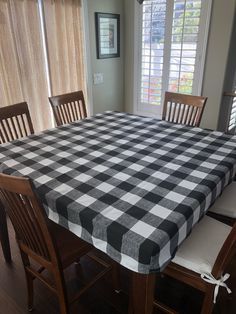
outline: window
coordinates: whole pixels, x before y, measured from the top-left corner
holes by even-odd
[[[232,101],[230,114],[229,119],[228,126],[228,130],[229,132],[233,130],[235,131],[236,127],[236,89],[235,92],[231,95]]]
[[[168,90],[174,92],[198,95],[201,93],[202,78],[206,45],[208,32],[211,0],[145,0],[143,4],[138,10],[137,19],[140,29],[140,36],[136,39],[138,53],[136,65],[139,67],[136,77],[138,78],[136,84],[137,88],[136,93],[137,97],[135,102],[139,105],[135,108],[137,113],[156,114],[161,115],[164,92]]]

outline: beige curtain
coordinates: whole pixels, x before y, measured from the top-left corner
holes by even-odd
[[[12,103],[19,101],[23,99],[23,93],[21,84],[19,67],[16,48],[12,29],[12,23],[11,16],[9,8],[9,2],[0,0],[0,106],[6,106]],[[10,72],[13,75],[9,75]]]
[[[43,0],[43,25],[41,28],[39,8],[37,0],[0,0],[0,107],[23,101],[28,103],[34,126],[36,131],[52,127],[53,123],[52,115],[47,96],[60,94],[81,89],[85,91],[84,84],[84,76],[82,40],[81,5],[80,0]],[[43,34],[42,29],[44,29],[45,35],[45,51],[43,44]]]
[[[0,50],[1,60],[0,58],[1,82],[0,107],[23,101],[27,101],[29,107],[35,130],[38,131],[52,126],[52,120],[48,100],[48,93],[46,77],[43,47],[41,34],[39,14],[37,1],[33,0],[8,0],[6,1],[0,0],[0,22],[1,26],[0,35]]]
[[[48,51],[49,70],[51,82],[51,89],[52,95],[57,95],[63,93],[79,90],[84,90],[84,75],[82,42],[81,1],[79,0],[44,0],[44,14],[45,18],[46,40]]]

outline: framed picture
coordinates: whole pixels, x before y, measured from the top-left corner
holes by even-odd
[[[108,58],[120,57],[120,15],[118,14],[102,13],[95,12],[96,32],[97,55],[98,60],[99,59]]]

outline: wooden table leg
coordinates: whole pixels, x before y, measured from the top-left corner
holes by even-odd
[[[132,273],[132,279],[130,299],[129,310],[129,314],[151,314],[153,310],[153,303],[154,295],[155,283],[156,275],[154,274],[150,274],[146,275],[133,272]]]
[[[5,210],[3,206],[0,201],[0,238],[3,254],[6,262],[9,263],[11,262],[11,254],[9,240],[8,229],[7,225],[6,214]]]

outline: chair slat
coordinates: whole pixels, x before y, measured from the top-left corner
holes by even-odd
[[[23,130],[22,132],[22,127],[20,121],[21,116],[17,116],[15,117],[16,119],[16,124],[18,128],[18,129],[19,136],[17,137],[23,137],[24,135]]]
[[[4,135],[5,136],[1,138],[1,142],[4,143],[5,143],[11,140],[7,131],[7,129],[5,125],[5,120],[3,121],[1,121],[1,128]]]
[[[5,137],[2,131],[2,124],[0,120],[0,139],[2,139],[1,142],[4,143],[5,143]]]
[[[18,231],[18,233],[16,234],[20,235],[21,238],[24,243],[31,247],[33,246],[33,242],[32,242],[28,233],[27,230],[24,229],[24,225],[25,223],[23,215],[19,214],[19,209],[21,208],[21,204],[19,204],[17,195],[12,194],[12,196],[9,192],[3,191],[3,195],[6,200],[10,205],[9,207],[8,214],[14,226]]]
[[[6,130],[9,135],[10,140],[13,140],[14,138],[13,132],[12,131],[12,127],[10,126],[9,119],[7,119],[5,120]]]
[[[34,213],[34,209],[31,204],[28,198],[23,195],[22,194],[22,198],[24,202],[26,210],[27,209],[28,216],[32,216],[32,224],[30,224],[29,228],[32,233],[33,235],[34,233],[34,240],[36,244],[36,248],[39,254],[47,259],[49,259],[49,254],[47,248],[46,244],[45,246],[45,241],[43,238],[42,231],[41,233],[40,227],[37,220],[36,219],[36,214]]]
[[[74,121],[81,119],[81,116],[79,114],[79,106],[78,101],[74,101],[73,111],[74,113]]]
[[[170,102],[168,106],[168,111],[167,109],[168,115],[168,121],[170,121],[171,116],[171,112],[172,102]]]
[[[83,107],[80,105],[80,101],[78,101],[78,111],[81,119],[85,118],[84,117]]]
[[[63,104],[63,106],[61,106],[61,111],[63,119],[63,120],[65,124],[68,123],[67,112],[66,113],[66,108]]]
[[[66,120],[64,112],[64,107],[60,106],[59,105],[58,110],[59,116],[61,121],[63,121],[62,125],[63,124],[67,123],[66,122]]]
[[[14,122],[14,117],[10,117],[9,119],[11,123],[11,128],[15,135],[13,136],[15,137],[19,136],[18,135],[15,123]]]
[[[192,114],[192,118],[191,125],[194,126],[197,116],[198,112],[198,108],[194,108],[194,113]]]
[[[73,111],[74,107],[74,103],[72,102],[68,104],[69,106],[70,119],[70,123],[71,122],[75,121],[74,112]]]
[[[181,118],[181,109],[182,105],[180,103],[177,107],[176,105],[177,110],[176,115],[176,123],[179,123],[179,121]]]
[[[185,116],[183,120],[180,122],[183,124],[188,124],[188,120],[189,114],[190,106],[186,105],[183,107],[185,107],[184,112],[185,110]]]
[[[188,121],[188,125],[192,126],[190,125],[193,125],[191,123],[194,111],[194,107],[193,106],[189,106],[189,112]]]
[[[178,106],[173,106],[173,111],[172,109],[173,113],[172,120],[173,122],[177,122],[175,121],[176,119],[176,108],[177,110]]]
[[[23,131],[24,129],[25,135],[27,134],[27,127],[25,122],[24,115],[21,115],[20,117],[22,122],[23,128],[23,130],[21,129],[20,129],[22,133]]]

